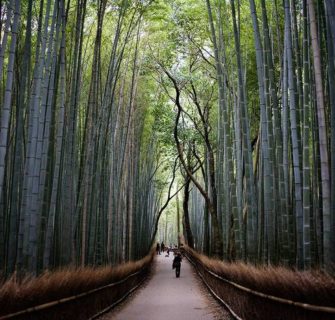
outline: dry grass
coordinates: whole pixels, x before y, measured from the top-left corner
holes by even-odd
[[[105,267],[91,268],[87,267],[79,268],[68,268],[52,272],[47,271],[35,278],[30,277],[26,277],[21,281],[17,281],[15,274],[0,287],[0,315],[8,314],[34,306],[79,294],[108,284],[120,280],[150,264],[153,258],[153,252],[139,261],[126,263],[115,267]]]
[[[282,267],[271,267],[267,266],[259,267],[243,263],[227,263],[219,260],[211,259],[203,255],[201,255],[186,247],[186,249],[195,259],[210,270],[226,279],[234,282],[246,287],[266,294],[284,298],[289,300],[317,305],[335,307],[335,279],[325,272],[313,270],[309,271],[297,271]]]

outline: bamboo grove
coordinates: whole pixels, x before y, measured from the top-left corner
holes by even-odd
[[[0,267],[6,275],[16,271],[26,271],[35,274],[44,269],[67,265],[99,265],[109,263],[117,263],[140,258],[147,253],[153,240],[155,215],[158,210],[159,198],[153,177],[158,161],[154,138],[150,133],[154,124],[145,125],[148,109],[139,96],[144,89],[139,82],[143,57],[139,49],[142,45],[140,37],[142,18],[148,4],[140,1],[114,3],[107,1],[66,1],[62,0],[29,1],[1,1],[1,125],[0,194],[1,200],[0,223]]]
[[[332,1],[253,1],[207,1],[170,1],[171,26],[176,30],[170,37],[178,45],[172,46],[177,52],[172,59],[156,53],[158,78],[175,108],[174,140],[178,151],[184,185],[183,209],[184,213],[184,236],[190,245],[201,251],[230,260],[242,260],[254,263],[279,264],[300,268],[323,267],[333,271],[334,261],[334,158],[334,53],[334,5]]]
[[[0,267],[4,275],[20,272],[39,273],[44,270],[66,265],[94,265],[115,264],[144,257],[155,240],[159,219],[164,210],[173,211],[177,218],[166,218],[162,234],[183,232],[186,243],[200,251],[229,261],[240,260],[257,264],[279,264],[301,268],[324,267],[331,272],[334,263],[335,191],[335,76],[335,6],[332,0],[65,0],[1,0],[0,47]],[[168,219],[178,226],[167,228]]]

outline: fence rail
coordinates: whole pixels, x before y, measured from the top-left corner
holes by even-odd
[[[218,300],[222,303],[235,319],[239,320],[246,319],[273,319],[271,320],[279,319],[324,320],[335,319],[335,308],[331,307],[314,305],[290,300],[270,295],[251,289],[229,280],[213,272],[204,265],[197,259],[193,257],[191,252],[184,250],[184,254],[194,267],[201,278],[209,290],[214,296]]]

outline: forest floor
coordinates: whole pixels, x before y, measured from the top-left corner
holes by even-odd
[[[185,257],[182,262],[180,278],[176,278],[174,271],[172,267],[173,254],[168,257],[163,254],[157,256],[151,277],[142,288],[138,290],[129,298],[123,303],[111,312],[104,315],[98,320],[175,320],[179,319],[186,320],[228,320],[232,318],[229,315],[217,301],[211,296]]]

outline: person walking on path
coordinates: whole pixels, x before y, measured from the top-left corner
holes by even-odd
[[[178,278],[180,277],[180,273],[181,265],[182,258],[180,253],[177,253],[177,254],[174,259],[173,262],[173,269],[175,269],[176,277]]]
[[[162,241],[161,246],[161,250],[164,254],[165,248],[165,246],[163,241]]]
[[[161,243],[157,242],[156,249],[156,254],[159,255],[161,254],[161,249],[160,244]]]

